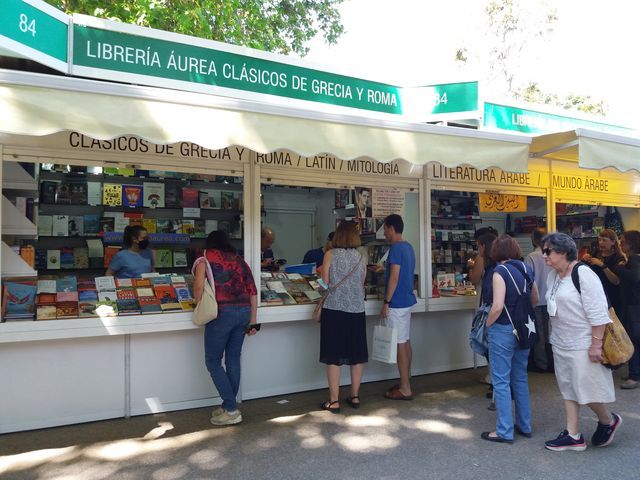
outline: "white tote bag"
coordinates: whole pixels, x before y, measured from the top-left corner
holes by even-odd
[[[394,364],[397,363],[397,332],[395,328],[383,325],[381,319],[381,324],[374,326],[372,352],[371,359],[390,364]]]

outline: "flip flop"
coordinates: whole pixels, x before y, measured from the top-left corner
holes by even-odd
[[[388,391],[384,393],[385,398],[393,400],[402,400],[409,401],[413,400],[413,396],[411,395],[405,395],[399,390],[394,390],[392,391]]]

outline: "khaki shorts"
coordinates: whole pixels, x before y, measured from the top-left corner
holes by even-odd
[[[410,325],[412,306],[411,307],[401,308],[388,308],[387,325],[396,329],[397,333],[397,343],[399,344],[408,342],[410,338]]]

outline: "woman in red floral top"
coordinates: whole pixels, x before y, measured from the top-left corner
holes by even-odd
[[[210,421],[215,425],[227,425],[240,423],[243,419],[237,407],[236,399],[240,383],[240,357],[245,335],[255,335],[256,329],[247,330],[248,325],[256,323],[257,307],[257,291],[250,268],[230,243],[225,232],[214,231],[206,238],[205,253],[213,272],[216,299],[218,304],[218,318],[206,324],[205,331],[205,362],[215,386],[223,400],[222,406],[213,411]],[[202,297],[206,275],[206,264],[200,263],[196,266],[195,275],[194,291],[196,303]],[[226,370],[221,364],[224,355]]]

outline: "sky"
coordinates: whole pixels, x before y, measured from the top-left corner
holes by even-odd
[[[309,43],[310,51],[305,59],[329,69],[333,67],[352,76],[392,83],[401,86],[422,85],[484,79],[486,61],[465,67],[454,62],[456,48],[465,45],[482,52],[485,44],[484,1],[476,0],[434,1],[430,0],[347,0],[339,7],[346,32],[334,46],[328,46],[320,36]],[[637,50],[640,13],[640,2],[629,0],[610,0],[606,2],[594,0],[548,0],[549,5],[556,9],[558,19],[554,24],[554,30],[545,40],[527,41],[517,72],[520,78],[537,82],[543,91],[564,97],[567,93],[589,95],[596,101],[604,100],[607,113],[607,122],[640,129],[640,70]],[[539,0],[522,0],[527,8],[539,9]],[[484,94],[495,94],[490,84]],[[485,81],[479,88],[488,87]]]

